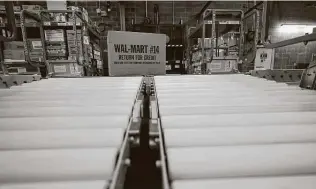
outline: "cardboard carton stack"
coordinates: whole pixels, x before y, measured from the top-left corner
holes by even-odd
[[[4,59],[15,60],[25,60],[24,50],[24,46],[23,42],[19,41],[14,41],[10,42],[4,42],[4,52],[3,50],[4,55]]]
[[[65,39],[64,30],[60,29],[56,30],[45,30],[45,37],[47,53],[47,56],[49,60],[64,59],[62,60],[66,59],[66,48]]]
[[[33,39],[27,39],[27,43],[30,54],[29,55],[31,60],[34,61],[41,61],[39,62],[43,61],[43,48],[42,43],[40,38],[35,38]]]
[[[68,59],[71,60],[76,60],[76,56],[78,49],[77,47],[79,47],[79,60],[82,60],[83,53],[82,48],[82,43],[81,36],[82,38],[81,30],[77,30],[77,42],[75,39],[75,32],[72,30],[67,30],[67,40],[69,56]]]

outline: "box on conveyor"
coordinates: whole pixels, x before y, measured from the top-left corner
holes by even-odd
[[[21,41],[12,41],[10,42],[4,42],[4,49],[7,50],[24,50],[24,43]]]
[[[25,60],[25,57],[24,50],[5,50],[3,51],[4,59],[22,60]]]

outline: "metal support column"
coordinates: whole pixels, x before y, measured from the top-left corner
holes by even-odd
[[[125,17],[125,7],[124,2],[120,2],[119,6],[120,10],[120,25],[121,31],[125,31],[126,30]]]

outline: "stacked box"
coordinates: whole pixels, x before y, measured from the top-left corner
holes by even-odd
[[[39,5],[38,5],[22,5],[22,9],[24,10],[33,11],[40,11],[45,9],[41,6]]]
[[[49,60],[54,59],[61,59],[58,57],[65,56],[66,56],[66,50],[65,37],[64,30],[60,29],[56,30],[45,30],[45,37],[46,43],[47,55]],[[63,57],[62,59],[64,59]]]
[[[3,51],[4,59],[19,60],[25,60],[25,57],[24,50],[5,50]]]
[[[52,70],[53,71],[55,76],[82,76],[83,74],[83,67],[77,64],[73,63],[54,63],[50,65],[52,66]]]
[[[40,12],[43,10],[45,10],[42,6],[38,5],[22,5],[22,10],[26,10],[36,14],[39,16],[40,16]],[[36,23],[36,21],[32,19],[26,18],[25,22],[28,23]]]
[[[60,29],[56,29],[58,30],[47,30],[43,31],[45,32],[45,40],[48,41],[52,41],[56,42],[56,41],[60,42],[64,42],[65,40],[64,30]]]
[[[29,55],[31,60],[34,61],[41,61],[43,58],[43,48],[41,40],[42,39],[36,38],[32,39],[27,39],[27,43],[30,54]]]
[[[82,50],[82,45],[81,36],[82,38],[81,30],[78,30],[77,33],[77,42],[75,39],[75,34],[73,30],[67,30],[67,42],[68,46],[69,58],[71,60],[75,60],[78,49],[77,47],[79,47],[79,59],[82,60],[83,51]]]
[[[4,59],[19,60],[25,60],[24,50],[24,46],[23,42],[19,41],[13,41],[9,42],[4,42],[4,48],[5,50],[3,51]]]
[[[20,12],[21,10],[21,6],[15,6],[13,7],[14,11],[15,12]]]
[[[24,50],[24,43],[21,41],[12,41],[10,42],[4,42],[4,49],[7,50]]]

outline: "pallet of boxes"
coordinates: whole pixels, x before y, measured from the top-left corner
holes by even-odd
[[[57,29],[53,30],[44,30],[45,36],[46,48],[48,61],[50,64],[55,76],[80,76],[82,75],[82,71],[76,61],[75,54],[77,51],[74,49],[72,44],[68,45],[68,48],[67,46],[68,40],[67,42],[66,37],[65,30],[61,29]],[[67,36],[68,38],[68,34],[67,32]]]
[[[83,73],[83,65],[82,67],[83,61],[83,51],[82,36],[82,32],[81,30],[77,30],[77,41],[75,35],[75,31],[71,30],[66,30],[67,34],[68,54],[69,52],[68,59],[69,60],[73,60],[77,62],[77,53],[78,55],[78,60],[79,64],[76,63],[72,65],[74,66],[72,70],[73,70],[72,74],[82,75]]]

